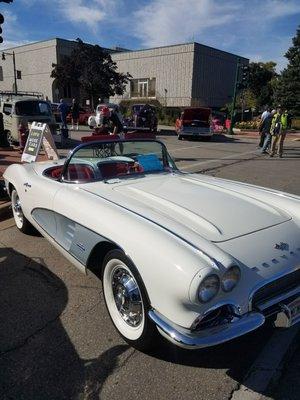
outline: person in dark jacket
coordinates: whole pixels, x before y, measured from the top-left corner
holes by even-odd
[[[72,101],[71,110],[72,124],[71,129],[75,129],[75,124],[77,131],[79,128],[78,124],[79,122],[79,105],[76,100],[75,97]]]
[[[276,110],[272,110],[270,114],[263,120],[261,127],[261,136],[262,134],[265,138],[265,139],[262,146],[261,152],[262,154],[266,154],[271,142],[271,138],[272,138],[270,130],[271,130],[272,122],[274,114],[275,116]]]
[[[63,129],[67,129],[68,128],[67,123],[67,116],[69,109],[68,105],[65,103],[63,99],[61,99],[57,109],[60,113],[62,123],[62,127]]]

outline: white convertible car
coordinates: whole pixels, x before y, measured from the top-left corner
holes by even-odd
[[[29,232],[33,225],[68,259],[83,272],[92,271],[102,278],[104,296],[109,314],[116,328],[126,341],[137,348],[144,349],[152,345],[158,332],[178,346],[192,349],[215,345],[240,336],[258,328],[269,318],[278,326],[288,327],[300,321],[300,197],[272,190],[197,174],[187,174],[179,172],[162,142],[146,140],[107,140],[83,144],[74,149],[66,160],[8,166],[4,175],[7,189],[11,197],[16,226],[23,232]]]

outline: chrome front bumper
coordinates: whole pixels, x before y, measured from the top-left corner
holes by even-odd
[[[217,345],[238,337],[254,330],[264,324],[265,318],[263,314],[256,312],[251,312],[242,316],[234,318],[232,322],[226,323],[199,331],[190,331],[189,329],[183,328],[173,323],[155,310],[150,310],[148,314],[150,318],[156,325],[160,333],[170,341],[178,346],[188,349],[197,349]]]

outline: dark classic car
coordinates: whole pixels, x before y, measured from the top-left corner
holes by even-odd
[[[156,109],[153,105],[147,104],[134,104],[131,108],[131,113],[130,117],[124,120],[124,128],[132,128],[142,130],[149,130],[152,132],[157,132],[157,124],[158,122],[156,114]]]

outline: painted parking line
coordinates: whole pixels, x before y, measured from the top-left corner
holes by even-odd
[[[238,155],[240,157],[247,155],[254,154],[260,155],[257,152],[257,150],[253,150],[251,151],[250,151],[242,153],[234,153],[227,156],[222,157],[217,159],[207,160],[209,161],[204,161],[192,164],[188,164],[190,165],[180,167],[181,170],[184,170],[203,165],[211,163],[219,162],[223,160],[230,159],[234,156]],[[240,160],[240,158],[237,159]]]
[[[281,371],[282,363],[293,341],[300,332],[300,326],[298,324],[288,329],[280,329],[276,330],[248,372],[241,386],[232,393],[230,400],[259,400],[265,392],[269,385],[273,382],[274,378],[277,378]]]

